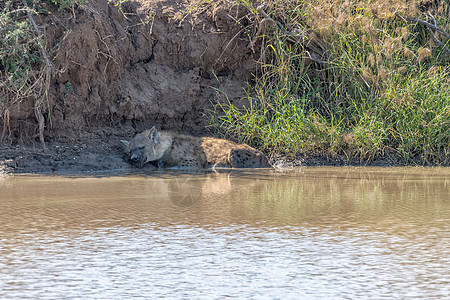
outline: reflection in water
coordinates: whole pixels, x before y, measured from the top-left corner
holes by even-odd
[[[148,298],[269,298],[296,299],[300,297],[335,298],[450,298],[450,170],[413,168],[302,168],[288,173],[243,170],[221,173],[155,173],[108,177],[13,176],[0,178],[0,298],[127,298],[137,296]]]

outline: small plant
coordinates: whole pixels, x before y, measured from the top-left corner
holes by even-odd
[[[125,3],[131,1],[129,0],[108,0],[108,3],[115,6],[116,8],[117,6],[117,8],[121,13],[123,10],[122,5]]]
[[[75,5],[87,4],[88,2],[88,0],[49,0],[51,3],[58,7],[59,10],[71,10],[73,9]],[[39,0],[41,1],[43,0]]]
[[[69,81],[64,84],[65,90],[67,92],[71,92],[73,89],[72,83]]]
[[[23,18],[24,12],[19,9],[12,6],[12,1],[8,1],[6,4],[4,9],[0,13],[0,55],[1,59],[0,63],[3,70],[2,74],[14,82],[26,76],[26,72],[30,70],[32,65],[40,61],[40,57],[34,34],[28,20]]]

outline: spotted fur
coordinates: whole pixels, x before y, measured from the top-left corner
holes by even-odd
[[[268,160],[263,153],[245,144],[238,144],[228,140],[209,137],[196,137],[174,133],[166,131],[159,131],[154,127],[137,135],[129,141],[121,140],[124,148],[130,162],[134,165],[142,168],[145,164],[151,163],[160,168],[178,167],[183,168],[196,168],[201,169],[215,167],[242,168],[259,168],[270,167]]]

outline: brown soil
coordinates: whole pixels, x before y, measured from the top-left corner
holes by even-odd
[[[36,22],[45,33],[46,47],[53,64],[52,73],[47,103],[42,106],[45,119],[44,136],[48,147],[45,151],[38,141],[38,127],[32,101],[25,99],[11,105],[3,116],[0,128],[3,133],[3,141],[0,154],[1,168],[19,172],[47,172],[57,170],[89,170],[126,168],[119,145],[119,139],[128,139],[136,133],[155,125],[159,128],[197,135],[207,134],[208,113],[214,103],[225,100],[225,93],[232,103],[239,104],[244,95],[245,82],[251,80],[251,73],[257,69],[257,51],[249,47],[249,36],[257,27],[251,24],[251,15],[246,7],[226,1],[211,1],[139,0],[123,3],[121,10],[104,0],[93,0],[87,5],[77,6],[73,12],[58,12],[54,7],[48,6],[49,14],[35,16]]]

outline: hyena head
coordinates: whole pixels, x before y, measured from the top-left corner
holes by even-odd
[[[131,163],[136,166],[142,168],[146,163],[159,160],[163,155],[165,151],[164,147],[161,147],[160,133],[154,126],[152,128],[136,135],[136,136],[129,141],[121,140],[122,144],[124,145],[124,149]]]

